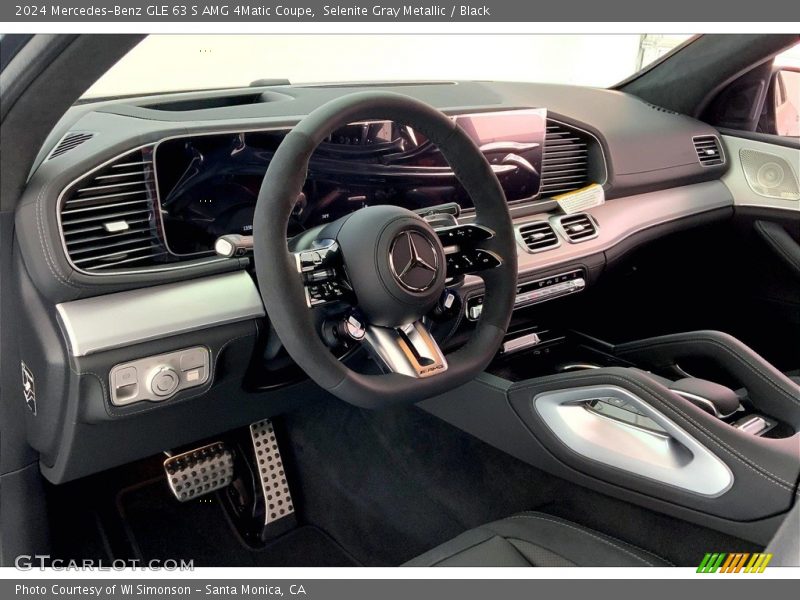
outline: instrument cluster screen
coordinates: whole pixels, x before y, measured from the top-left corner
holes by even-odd
[[[290,236],[337,219],[365,206],[391,204],[414,210],[456,201],[464,210],[472,209],[472,203],[438,149],[421,134],[406,126],[389,121],[350,124],[336,131],[318,147],[310,161],[307,180],[295,206],[288,232]],[[211,253],[217,237],[230,233],[251,234],[255,205],[266,170],[285,134],[285,130],[199,135],[165,140],[157,146],[155,155],[158,190],[165,236],[171,252],[181,255]],[[484,154],[501,183],[509,202],[528,200],[538,195],[546,129],[546,111],[541,108],[460,115],[454,118]]]

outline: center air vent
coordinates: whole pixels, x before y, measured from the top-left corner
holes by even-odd
[[[589,176],[588,151],[591,137],[584,133],[552,120],[548,118],[543,160],[541,186],[541,197],[548,197],[582,188],[590,183]]]
[[[548,221],[539,221],[520,226],[517,230],[519,239],[523,245],[528,251],[533,253],[542,251],[559,246],[560,242],[556,233]]]
[[[93,273],[153,265],[164,261],[167,251],[157,234],[154,205],[155,201],[152,149],[146,148],[129,153],[81,180],[67,191],[60,206],[60,221],[64,243],[70,261],[77,270]]]
[[[718,138],[712,134],[708,136],[699,136],[693,138],[694,147],[701,165],[708,167],[723,164],[725,160]]]
[[[577,213],[579,214],[568,215],[558,218],[558,223],[566,238],[572,243],[579,243],[597,237],[598,233],[597,224],[591,216],[585,213]]]

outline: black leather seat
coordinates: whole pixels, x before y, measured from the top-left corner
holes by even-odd
[[[647,551],[617,539],[548,514],[536,512],[526,512],[470,530],[408,562],[406,566],[498,567],[503,566],[525,567],[534,566],[552,567],[569,566],[674,566],[667,561]]]

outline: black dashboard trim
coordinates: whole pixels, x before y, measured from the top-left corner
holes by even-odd
[[[54,303],[63,301],[214,274],[247,267],[249,259],[201,260],[162,270],[99,276],[80,273],[69,264],[59,241],[56,200],[61,190],[101,162],[137,147],[156,143],[159,139],[231,130],[240,131],[264,128],[275,130],[291,128],[300,118],[324,102],[359,88],[311,88],[275,86],[247,90],[279,92],[288,98],[283,101],[168,114],[135,106],[163,99],[186,99],[218,94],[233,94],[237,91],[196,92],[111,100],[71,107],[43,147],[40,156],[44,156],[67,130],[93,131],[95,137],[53,160],[40,162],[30,176],[16,215],[16,239],[26,266],[39,291]],[[605,186],[607,201],[641,193],[687,186],[693,183],[718,179],[725,169],[705,169],[687,162],[694,151],[690,140],[694,135],[717,134],[716,129],[688,117],[657,112],[636,97],[616,91],[561,85],[491,82],[460,82],[456,85],[415,85],[399,87],[388,84],[383,87],[419,97],[449,114],[537,107],[547,107],[549,118],[583,129],[599,139],[609,177]],[[554,202],[542,200],[511,207],[513,218],[525,218],[555,208]],[[132,116],[130,107],[138,108]]]

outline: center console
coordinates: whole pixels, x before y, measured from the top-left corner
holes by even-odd
[[[768,542],[785,512],[795,503],[800,465],[800,387],[740,341],[719,331],[699,331],[612,344],[576,332],[541,327],[517,332],[479,380],[458,391],[421,403],[424,409],[524,461],[562,477],[616,497],[760,543]]]

